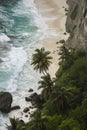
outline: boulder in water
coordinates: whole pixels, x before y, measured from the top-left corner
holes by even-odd
[[[32,101],[31,100],[31,98],[29,97],[25,97],[25,100],[28,102]]]
[[[28,92],[33,92],[33,89],[31,87]]]
[[[20,106],[14,106],[11,108],[11,112],[12,110],[16,110],[20,109]]]
[[[29,108],[27,107],[22,111],[25,113],[27,113],[29,110]]]
[[[11,108],[12,99],[12,95],[8,92],[0,92],[0,111],[6,113],[10,112]]]

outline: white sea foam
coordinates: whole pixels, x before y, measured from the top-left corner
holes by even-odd
[[[5,42],[10,41],[10,38],[6,35],[3,33],[1,33],[0,36],[0,42]]]
[[[4,49],[10,49],[11,45],[11,44],[6,43],[11,40],[10,39],[7,35],[6,35],[3,33],[1,33],[0,36],[0,51],[2,51]]]
[[[24,33],[23,33],[19,36],[22,38],[30,37],[32,35],[26,32]]]
[[[25,101],[25,96],[29,96],[29,93],[26,93],[26,89],[27,90],[32,87],[34,90],[38,92],[37,87],[36,88],[37,84],[39,75],[37,73],[37,77],[36,78],[36,73],[32,71],[34,70],[30,67],[31,58],[30,58],[34,49],[39,45],[36,44],[32,44],[32,45],[27,47],[27,52],[24,47],[15,47],[11,46],[11,50],[8,52],[6,57],[4,58],[3,59],[4,62],[0,65],[0,70],[7,74],[8,78],[6,77],[4,77],[8,79],[3,79],[2,84],[1,82],[0,87],[2,86],[4,91],[10,91],[13,95],[14,99],[13,101],[13,105],[20,105],[22,109],[17,111],[12,112],[8,115],[6,116],[2,116],[4,115],[0,114],[0,120],[2,120],[2,122],[0,122],[0,130],[5,130],[4,125],[8,120],[7,116],[12,117],[16,116],[21,118],[22,115],[21,114],[21,113],[25,106],[27,106],[31,105],[26,102]],[[36,27],[37,26],[39,28],[36,35],[35,34],[36,38],[38,35],[38,38],[40,34],[45,32],[45,29],[47,29],[47,27],[45,23],[44,23],[42,18],[38,12],[36,8],[33,0],[23,0],[23,4],[22,2],[21,4],[19,0],[19,2],[20,4],[12,10],[14,12],[13,16],[17,16],[21,14],[22,15],[21,11],[25,12],[22,14],[27,16],[25,17],[30,17],[27,15],[31,13],[33,15],[33,19],[32,21]],[[2,35],[0,39],[1,39],[0,41],[5,42],[4,44],[8,45],[7,41],[8,43],[10,40],[10,38],[4,34],[0,34]],[[25,31],[26,32],[21,32],[21,34],[18,33],[19,36],[20,34],[20,37],[25,37],[25,38],[30,36],[30,34]],[[26,121],[25,114],[22,118],[23,119]],[[28,14],[29,9],[30,8],[31,8],[29,13]],[[25,8],[24,6],[26,6],[26,10]],[[15,43],[15,39],[13,39],[14,41]],[[15,35],[17,35],[16,32]],[[22,9],[24,8],[24,10]],[[35,41],[33,42],[35,43]],[[27,61],[28,59],[28,63]],[[23,8],[22,7],[23,5]]]
[[[6,129],[8,122],[9,124],[9,120],[7,116],[8,115],[3,114],[3,116],[1,112],[0,113],[0,130],[8,130]]]
[[[33,7],[34,9],[34,0],[23,0],[23,4],[27,7]]]
[[[20,97],[20,95],[17,95],[17,93],[16,93],[17,91],[16,90],[18,86],[17,86],[17,80],[15,79],[18,75],[23,70],[23,67],[27,60],[27,55],[23,47],[15,48],[15,47],[12,47],[10,52],[8,53],[8,56],[6,58],[3,58],[4,62],[2,63],[2,66],[0,66],[0,69],[6,72],[11,74],[12,71],[12,75],[11,78],[7,81],[7,86],[2,86],[7,88],[5,88],[6,90],[5,91],[8,91],[14,94],[13,94],[15,97],[14,97],[14,105],[17,105],[17,102],[20,103],[18,105],[20,105],[20,104],[24,104],[23,106],[26,105],[23,103],[23,98],[22,97]],[[0,113],[0,120],[2,120],[0,121],[0,130],[5,130],[6,125],[5,124],[8,124],[9,123],[9,118],[8,118],[8,115],[3,115]],[[20,117],[21,115],[20,115],[20,111],[17,112],[15,111],[10,114],[10,115],[9,115],[10,117],[14,117],[15,116],[15,117]],[[22,94],[20,94],[24,96],[24,94],[21,92]],[[3,81],[3,82],[6,82],[6,81]],[[21,98],[22,100],[19,99]],[[15,95],[14,93],[16,93]],[[20,100],[20,102],[18,102]],[[22,91],[20,90],[20,91]]]
[[[7,53],[7,57],[3,58],[3,62],[4,61],[0,66],[0,70],[1,70],[5,73],[9,75],[10,78],[7,77],[8,80],[5,79],[5,82],[3,79],[2,85],[3,83],[3,86],[5,83],[6,87],[5,86],[2,87],[5,87],[6,90],[11,91],[15,91],[16,89],[17,88],[12,86],[15,84],[15,80],[14,79],[18,76],[19,72],[21,72],[23,69],[23,67],[27,60],[27,55],[23,47],[19,47],[19,48],[12,47],[8,54]]]
[[[5,65],[8,67],[6,68],[10,68],[8,69],[15,71],[12,73],[14,73],[12,77],[10,82],[9,83],[8,90],[13,91],[14,91],[14,87],[13,89],[12,84],[14,84],[14,82],[13,82],[15,78],[16,76],[17,78],[18,73],[22,71],[23,67],[27,60],[27,55],[23,47],[17,48],[13,47],[9,53],[8,56],[8,58]]]

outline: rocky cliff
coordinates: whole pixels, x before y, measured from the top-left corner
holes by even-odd
[[[66,30],[69,34],[70,32],[70,37],[68,39],[66,43],[69,47],[78,48],[82,48],[86,50],[87,50],[87,0],[67,0],[67,3],[69,7],[67,15],[66,28]]]

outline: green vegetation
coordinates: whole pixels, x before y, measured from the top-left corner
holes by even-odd
[[[12,126],[7,126],[7,129],[10,130],[25,130],[25,126],[24,122],[17,120],[19,119],[12,118],[10,119],[11,125]]]
[[[83,51],[78,49],[74,49],[68,48],[68,49],[63,45],[60,50],[60,64],[59,62],[60,67],[56,73],[56,77],[55,79],[51,79],[50,75],[48,73],[44,73],[46,74],[40,78],[42,79],[39,81],[39,89],[43,88],[41,95],[40,95],[43,100],[43,103],[41,108],[37,108],[35,112],[31,115],[31,120],[27,123],[22,123],[18,120],[16,119],[11,119],[11,126],[8,127],[8,130],[17,130],[18,127],[19,129],[20,130],[87,130],[87,53]],[[36,54],[37,53],[33,54],[33,60],[32,64],[36,66],[38,62],[39,64],[38,60],[35,60],[35,58],[38,59]],[[44,58],[45,63],[52,63],[50,62],[52,61],[48,62],[51,58],[49,57],[46,58],[45,55],[39,60],[42,60],[42,62]],[[41,69],[42,67],[40,69],[40,73],[41,72],[48,70],[49,64],[47,64],[47,69]],[[44,51],[44,55],[46,50],[41,49],[40,51],[39,48],[37,52]],[[39,67],[37,67],[35,66],[35,69],[39,69]],[[46,53],[47,54],[46,57],[50,53]],[[21,123],[21,127],[20,126]]]
[[[33,54],[32,59],[32,65],[34,66],[34,70],[36,70],[37,71],[38,69],[40,73],[47,73],[48,68],[51,62],[50,59],[51,61],[52,57],[48,55],[51,53],[49,51],[45,51],[45,49],[43,48],[39,49],[36,49],[35,52],[37,53]]]
[[[40,85],[38,89],[42,89],[40,88],[44,89],[42,91],[42,96],[45,101],[46,98],[46,101],[49,97],[50,98],[52,91],[53,84],[53,80],[51,78],[49,74],[45,75],[47,76],[42,76],[41,79],[43,79],[38,82]]]

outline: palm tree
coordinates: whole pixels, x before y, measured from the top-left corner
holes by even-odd
[[[51,62],[50,59],[51,61],[52,57],[48,55],[51,53],[49,51],[45,51],[45,49],[43,48],[39,49],[36,49],[35,51],[36,53],[32,55],[32,63],[30,63],[34,66],[34,70],[39,70],[40,73],[47,73],[47,71]]]
[[[63,69],[65,69],[65,70],[70,67],[73,63],[74,62],[73,55],[72,56],[74,49],[70,48],[66,48],[66,46],[64,44],[60,49],[59,56],[60,54],[60,59],[59,57],[60,60],[59,65],[62,65]]]
[[[10,121],[11,125],[6,127],[8,128],[6,129],[11,130],[26,130],[25,127],[24,123],[19,120],[14,118],[10,118]]]
[[[70,50],[65,47],[65,45],[64,45],[62,46],[61,46],[59,54],[60,55],[60,59],[64,60],[68,58],[70,55]]]
[[[59,87],[55,89],[54,90],[52,95],[53,101],[53,105],[54,103],[58,111],[63,113],[64,112],[68,109],[69,105],[69,101],[72,96],[73,96],[72,89],[73,88],[68,88],[68,89],[64,87]]]
[[[52,92],[52,88],[54,81],[51,79],[50,74],[48,74],[46,75],[41,77],[42,80],[38,82],[40,85],[38,89],[42,89],[40,88],[44,89],[42,90],[42,94],[44,98],[44,99],[48,99],[50,96]]]
[[[36,113],[35,111],[31,117],[31,121],[27,124],[27,128],[30,128],[30,130],[46,130],[46,126],[47,118],[43,116],[42,115],[41,111],[39,110],[36,111]]]

